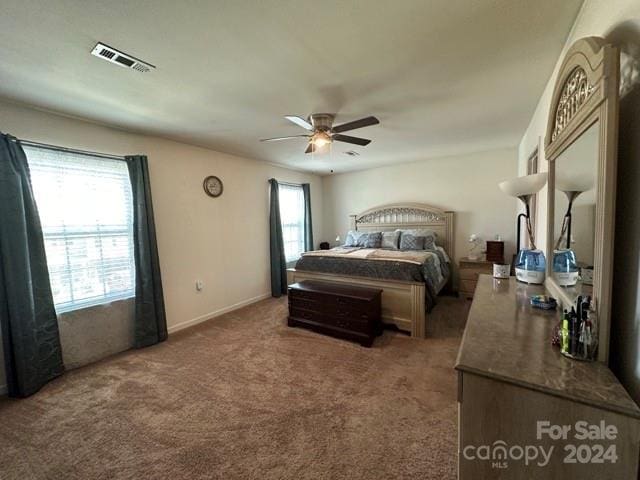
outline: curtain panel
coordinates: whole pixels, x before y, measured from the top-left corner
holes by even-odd
[[[310,251],[314,250],[313,234],[312,227],[311,197],[310,190],[310,184],[304,183],[302,186],[304,198],[305,212],[304,224],[305,242],[305,251]]]
[[[26,156],[20,142],[13,137],[0,133],[0,329],[2,337],[8,392],[9,396],[24,397],[36,392],[50,380],[62,374],[64,370],[57,319],[47,265],[43,234],[31,184],[29,169]]]
[[[287,292],[286,262],[280,212],[279,191],[279,186],[277,180],[273,178],[269,180],[270,188],[270,215],[269,219],[270,229],[270,256],[271,278],[271,288],[273,297],[279,297]]]
[[[136,348],[140,348],[152,345],[167,339],[168,334],[158,251],[150,186],[147,156],[142,155],[126,156],[132,188],[133,208],[134,254],[136,274],[134,336],[134,344]]]

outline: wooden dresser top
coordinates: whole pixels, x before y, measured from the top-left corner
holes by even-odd
[[[461,371],[477,374],[600,408],[640,418],[640,410],[608,367],[598,362],[580,362],[562,356],[558,348],[551,346],[552,330],[559,320],[560,311],[545,311],[532,308],[529,303],[529,296],[546,293],[544,287],[523,284],[516,281],[514,276],[507,280],[495,279],[488,275],[480,275],[455,368]]]

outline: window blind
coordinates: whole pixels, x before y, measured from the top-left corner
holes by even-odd
[[[62,312],[135,296],[135,268],[134,264],[132,194],[126,162],[117,160],[33,147],[24,147],[29,163],[33,189],[43,230],[48,267],[56,310]]]
[[[303,189],[301,185],[297,185],[279,184],[280,211],[286,262],[291,262],[299,259],[304,250],[304,216],[305,214]]]

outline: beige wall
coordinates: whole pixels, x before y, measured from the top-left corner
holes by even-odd
[[[640,3],[636,0],[586,0],[570,33],[552,74],[539,100],[535,111],[519,145],[519,175],[526,175],[526,160],[535,149],[539,146],[539,171],[547,171],[547,163],[543,147],[548,115],[557,73],[566,52],[576,40],[588,36],[617,37],[621,29],[625,29],[636,19],[640,18]],[[538,196],[539,221],[537,231],[538,245],[544,249],[546,245],[546,231],[547,191],[545,187]],[[616,38],[610,38],[617,43]]]
[[[233,156],[160,138],[129,133],[99,125],[7,103],[0,102],[0,130],[21,138],[76,148],[110,153],[119,155],[140,153],[148,156],[168,324],[170,331],[244,303],[270,294],[269,260],[268,199],[268,181],[270,177],[292,182],[307,182],[311,184],[315,240],[319,240],[322,229],[322,181],[318,176],[277,167],[266,163]],[[202,180],[213,173],[224,181],[224,194],[216,199],[206,196],[202,188]],[[195,288],[196,279],[204,281],[204,290],[198,293]],[[0,372],[0,385],[4,384],[4,372]]]
[[[391,166],[324,177],[324,240],[333,242],[338,233],[344,239],[350,220],[349,216],[379,205],[398,202],[419,202],[455,212],[455,257],[459,258],[468,254],[468,238],[471,233],[478,233],[483,240],[492,239],[499,233],[507,243],[508,252],[512,253],[515,243],[515,226],[516,200],[503,194],[498,188],[498,183],[503,180],[513,178],[516,174],[517,149],[512,148],[451,157],[438,158]]]
[[[588,36],[600,36],[619,46],[623,54],[621,61],[622,94],[621,98],[616,237],[615,246],[614,295],[611,338],[611,366],[636,402],[640,402],[640,297],[640,199],[638,195],[640,188],[640,138],[638,131],[640,112],[640,2],[636,0],[586,0],[578,16],[560,57],[519,146],[519,171],[522,176],[526,171],[526,158],[544,136],[552,93],[558,69],[566,51],[576,40]],[[544,247],[546,240],[546,187],[539,196],[540,225],[537,234],[543,240],[539,242]],[[541,150],[540,163],[543,172],[547,170],[547,163]]]

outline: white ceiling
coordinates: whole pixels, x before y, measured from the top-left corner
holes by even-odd
[[[41,0],[3,0],[0,21],[0,96],[138,132],[164,136],[230,153],[324,173],[359,169],[386,164],[516,145],[527,125],[583,0],[322,0],[219,0],[215,1],[135,0]],[[287,114],[307,115],[312,112],[337,112],[337,124],[369,115],[377,116],[382,124],[349,133],[374,140],[367,148],[335,142],[330,155],[304,155],[305,139],[263,144],[259,138],[305,133],[282,117]],[[99,40],[158,66],[152,73],[143,74],[110,64],[89,54]],[[346,149],[359,151],[360,157],[345,156]]]

